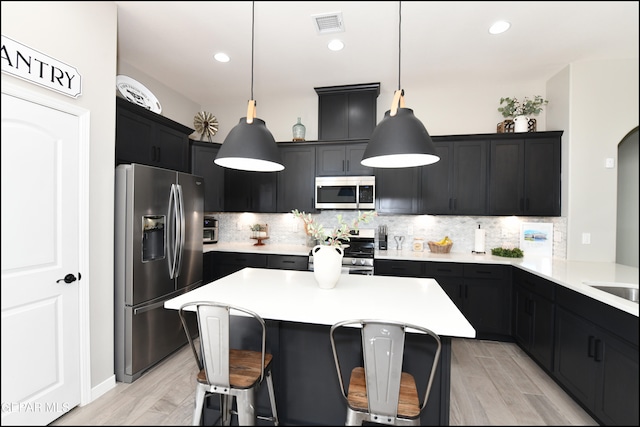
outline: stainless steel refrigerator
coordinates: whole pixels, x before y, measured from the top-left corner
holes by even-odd
[[[134,381],[150,368],[183,346],[187,341],[177,311],[164,309],[164,301],[202,285],[203,249],[202,229],[203,225],[204,181],[201,177],[179,172],[137,164],[116,166],[115,199],[115,366],[116,380],[129,383]]]

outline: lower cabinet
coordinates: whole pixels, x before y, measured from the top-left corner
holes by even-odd
[[[555,337],[555,346],[554,375],[557,381],[603,425],[638,425],[639,419],[638,404],[639,390],[638,329],[638,318],[567,289],[558,289]]]
[[[205,275],[209,269],[208,275],[211,279],[203,282],[208,283],[238,271],[246,267],[283,269],[305,271],[308,269],[308,256],[294,255],[263,254],[236,252],[227,252],[211,251],[204,254],[204,264]]]
[[[476,331],[476,338],[485,339],[507,337],[511,335],[511,317],[510,313],[511,289],[510,266],[479,264],[458,264],[438,266],[431,266],[438,263],[427,263],[427,276],[435,278],[444,290],[467,318]],[[460,274],[459,268],[462,268],[462,276],[455,277],[455,274]],[[447,274],[442,273],[443,268],[447,270]]]
[[[550,373],[553,369],[553,347],[555,306],[554,302],[555,284],[538,276],[516,268],[513,274],[513,287],[514,291],[513,302],[513,334],[516,342]]]
[[[424,262],[417,261],[387,260],[382,260],[374,259],[374,275],[385,276],[410,277],[423,277],[424,267]]]
[[[374,270],[376,275],[434,278],[469,321],[476,331],[477,338],[495,339],[510,339],[511,331],[511,279],[510,266],[482,264],[414,261],[382,260],[375,260]]]

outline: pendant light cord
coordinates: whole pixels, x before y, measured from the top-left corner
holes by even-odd
[[[399,1],[399,28],[398,33],[399,31],[398,44],[398,90],[401,90],[401,84],[400,80],[401,72],[401,29],[402,13],[401,8],[402,10],[402,3],[403,2]]]
[[[251,98],[249,99],[253,100],[254,98],[254,42],[255,36],[254,38],[255,24],[255,1],[252,1],[252,39],[251,50],[252,54],[251,59]]]

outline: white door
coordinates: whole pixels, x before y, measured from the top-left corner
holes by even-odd
[[[2,92],[1,189],[2,215],[1,236],[2,262],[1,304],[2,316],[2,379],[2,425],[46,425],[80,403],[81,392],[80,375],[80,326],[79,281],[64,282],[65,275],[79,277],[79,151],[80,129],[78,116],[10,95]]]

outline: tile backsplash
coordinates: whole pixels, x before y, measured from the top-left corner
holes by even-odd
[[[565,217],[522,217],[466,216],[402,215],[386,215],[375,217],[369,224],[360,224],[360,228],[371,228],[377,230],[379,225],[387,225],[390,248],[395,248],[394,235],[405,235],[404,248],[408,250],[414,238],[423,238],[426,246],[426,241],[437,241],[448,235],[453,242],[451,253],[470,253],[474,248],[475,231],[479,226],[486,231],[485,250],[488,254],[493,247],[520,247],[520,227],[522,223],[553,223],[553,258],[566,259],[566,235],[567,225]],[[219,220],[219,242],[233,242],[250,241],[251,232],[250,226],[257,223],[269,225],[269,239],[263,243],[294,244],[306,245],[307,241],[302,220],[294,218],[292,214],[238,213],[214,213],[208,213]],[[346,222],[351,225],[357,216],[357,211],[324,210],[311,216],[326,229],[332,230],[339,224],[336,215],[341,214]]]

